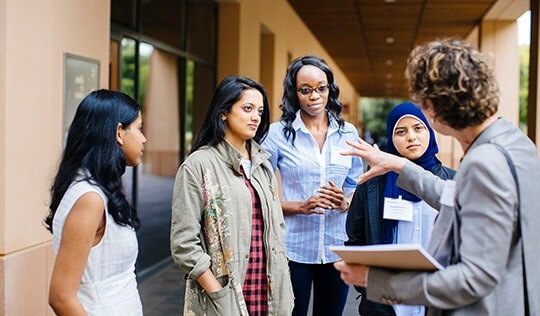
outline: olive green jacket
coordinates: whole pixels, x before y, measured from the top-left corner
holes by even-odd
[[[225,140],[214,147],[203,147],[190,155],[180,167],[177,173],[174,188],[172,206],[172,218],[170,239],[172,258],[187,273],[184,315],[248,315],[242,289],[249,258],[251,239],[252,197],[240,172],[241,154]],[[290,315],[293,307],[293,295],[284,243],[285,226],[277,188],[277,180],[268,160],[269,154],[254,142],[251,142],[252,185],[260,199],[264,225],[264,243],[267,262],[268,300],[268,315]],[[206,293],[195,280],[207,269],[211,270],[223,287],[219,292]]]

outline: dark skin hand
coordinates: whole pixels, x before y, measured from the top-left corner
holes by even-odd
[[[306,201],[292,201],[282,202],[282,206],[284,214],[287,215],[303,214],[307,215],[312,214],[324,214],[324,209],[337,209],[344,212],[348,210],[349,204],[343,192],[336,184],[331,181],[330,180],[328,185],[322,186],[318,189],[318,193],[311,196]]]
[[[328,180],[329,185],[325,186],[321,186],[319,190],[319,196],[329,201],[331,209],[337,209],[343,212],[347,211],[349,207],[349,203],[345,196],[343,191],[334,183],[330,180]]]

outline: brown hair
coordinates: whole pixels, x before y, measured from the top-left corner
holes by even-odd
[[[409,57],[406,72],[406,76],[409,82],[409,92],[412,101],[425,108],[425,101],[430,100],[433,104],[433,108],[436,118],[444,122],[451,127],[458,130],[480,124],[497,112],[499,100],[498,94],[499,90],[494,76],[493,69],[486,56],[482,54],[469,44],[459,39],[447,38],[426,43],[413,49]]]

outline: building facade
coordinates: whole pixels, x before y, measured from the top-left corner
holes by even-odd
[[[143,210],[148,201],[167,204],[171,201],[152,201],[151,190],[141,190],[141,186],[149,185],[154,181],[165,181],[171,185],[178,165],[188,151],[191,140],[201,124],[214,87],[225,75],[234,74],[250,77],[263,83],[269,94],[272,121],[278,120],[283,78],[288,64],[295,57],[306,54],[319,55],[328,61],[340,86],[342,103],[348,105],[343,117],[361,127],[360,98],[345,75],[285,0],[190,1],[82,0],[0,0],[0,315],[54,315],[48,304],[48,287],[54,259],[51,242],[52,236],[41,223],[48,212],[49,190],[62,148],[66,129],[78,103],[89,90],[107,88],[127,92],[143,105],[144,131],[148,138],[143,164],[136,169],[129,169],[125,178],[131,197]],[[517,52],[516,18],[529,8],[528,1],[499,1],[491,14],[467,38],[485,51],[494,52],[501,89],[501,114],[516,123],[519,85],[519,73]],[[450,140],[440,137],[441,160],[456,167],[460,155],[458,146]],[[536,129],[536,139],[540,139],[540,131]]]

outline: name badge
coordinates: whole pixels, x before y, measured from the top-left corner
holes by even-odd
[[[400,195],[398,199],[390,198],[385,197],[384,201],[384,205],[383,218],[386,219],[405,221],[413,221],[413,202],[407,200],[403,200]]]

